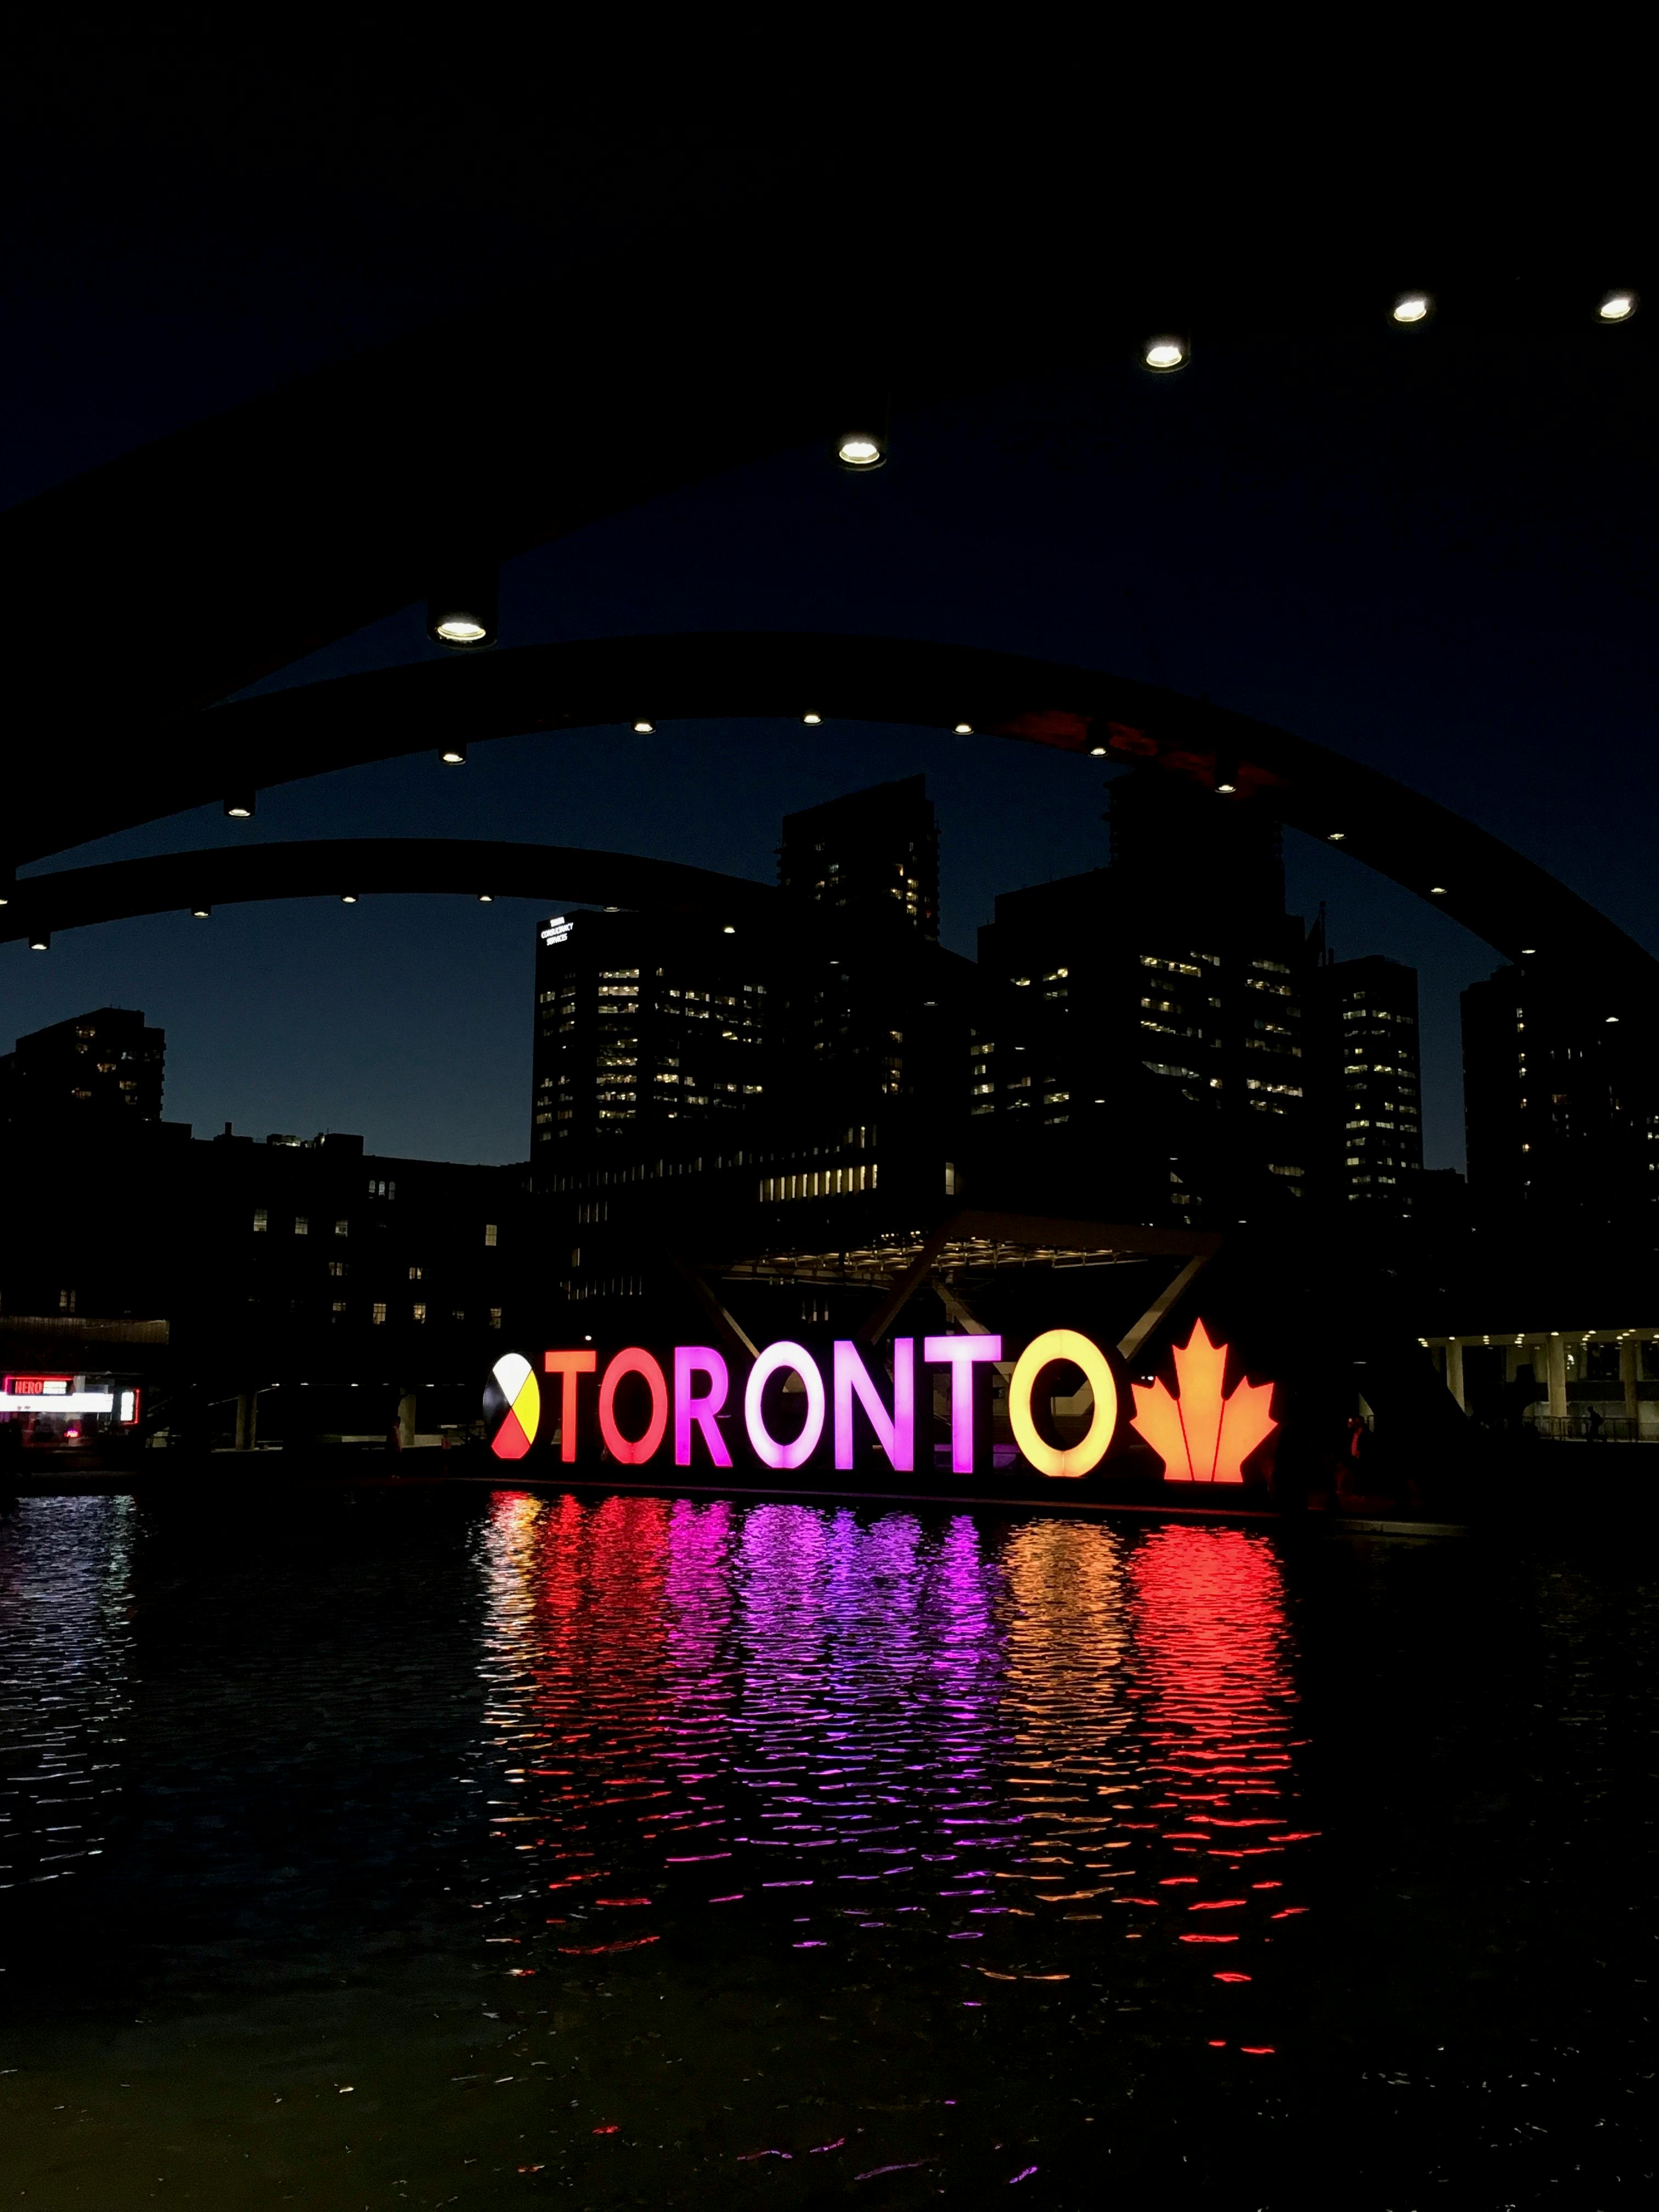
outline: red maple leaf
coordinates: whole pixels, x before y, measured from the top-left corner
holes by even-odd
[[[1135,1407],[1131,1424],[1162,1456],[1165,1480],[1242,1484],[1243,1460],[1278,1425],[1271,1411],[1273,1386],[1242,1380],[1229,1396],[1223,1392],[1227,1345],[1212,1345],[1201,1321],[1197,1322],[1187,1345],[1174,1351],[1178,1395],[1171,1393],[1161,1378],[1150,1386],[1133,1384]]]

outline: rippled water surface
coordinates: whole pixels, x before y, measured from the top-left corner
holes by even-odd
[[[1310,2185],[1360,2204],[1605,2203],[1651,2191],[1654,1584],[1627,1556],[1555,1558],[1491,1542],[1311,1536],[1293,1547],[1254,1528],[395,1487],[264,1500],[27,1499],[0,1521],[0,2203],[210,2205],[790,2204],[1108,2201],[1119,2191],[1226,2205],[1304,2203]]]

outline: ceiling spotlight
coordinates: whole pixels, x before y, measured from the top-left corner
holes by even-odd
[[[808,713],[804,714],[802,719],[804,723],[808,726],[817,726],[821,724],[822,717],[815,713]]]
[[[1600,319],[1607,322],[1620,322],[1629,319],[1636,311],[1638,302],[1635,293],[1622,289],[1607,293],[1601,301],[1598,310]]]
[[[428,599],[427,633],[434,642],[453,650],[475,651],[495,642],[498,625],[499,571],[492,566],[462,578],[447,579],[444,590]]]
[[[42,931],[31,932],[28,939],[29,949],[35,951],[45,952],[50,949],[51,936],[49,932]]]
[[[1522,947],[1521,951],[1522,957],[1534,957],[1536,952],[1536,947]]]
[[[1606,1018],[1607,1024],[1615,1025],[1619,1023],[1620,1018],[1615,1015],[1610,1015]]]
[[[255,794],[251,792],[228,797],[224,802],[224,813],[229,818],[240,821],[252,818],[255,811]]]
[[[734,925],[724,925],[722,933],[728,934],[736,934]]]
[[[1146,367],[1156,371],[1171,371],[1182,366],[1188,359],[1188,349],[1183,340],[1173,336],[1164,336],[1149,340],[1145,347],[1143,358]]]
[[[342,894],[341,898],[342,904],[354,904],[358,902],[358,894]]]
[[[1346,832],[1338,830],[1327,833],[1327,842],[1345,842]]]
[[[653,734],[654,726],[649,720],[635,720],[632,726],[635,732],[640,734]]]
[[[493,903],[493,894],[478,894],[478,903]]]
[[[1090,749],[1090,757],[1097,758],[1107,757],[1108,748],[1103,745],[1095,745]]]
[[[966,722],[958,722],[954,726],[954,733],[959,735],[972,734],[972,726]]]
[[[191,912],[193,918],[206,919],[210,917],[212,911],[211,906],[208,904],[202,904],[192,907]]]
[[[1431,311],[1431,303],[1428,295],[1420,292],[1409,292],[1399,296],[1391,311],[1393,319],[1398,324],[1409,325],[1419,323],[1427,319]]]
[[[443,764],[455,765],[465,764],[467,757],[467,750],[465,743],[447,744],[441,752],[440,758]]]
[[[1230,781],[1220,781],[1215,786],[1216,792],[1221,795],[1235,795],[1237,789],[1236,782]]]
[[[1447,894],[1447,887],[1438,884],[1430,885],[1430,895],[1433,896],[1442,896]]]
[[[836,458],[841,466],[853,472],[868,472],[883,465],[888,455],[885,439],[873,431],[861,430],[846,433],[836,442]]]

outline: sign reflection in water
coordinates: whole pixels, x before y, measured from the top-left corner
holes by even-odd
[[[1273,1940],[1304,1906],[1295,1887],[1298,1855],[1312,1839],[1296,1814],[1291,1755],[1295,1708],[1279,1566],[1269,1540],[1243,1531],[1171,1526],[1134,1534],[1056,1519],[993,1528],[970,1518],[613,1497],[599,1504],[500,1493],[483,1540],[489,1741],[475,1780],[504,1859],[522,1973],[544,1943],[578,1958],[659,1941],[695,1942],[705,1920],[749,1942],[858,1959],[950,1943],[964,2002],[988,2001],[997,1981],[1066,1979],[1121,1994],[1129,1980],[1190,2011],[1195,2037],[1266,2052]]]

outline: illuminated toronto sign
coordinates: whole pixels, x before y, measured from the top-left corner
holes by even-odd
[[[732,1468],[735,1452],[755,1468],[784,1474],[815,1465],[848,1474],[875,1451],[900,1475],[934,1464],[933,1409],[939,1404],[945,1433],[939,1451],[956,1476],[992,1472],[992,1376],[1006,1381],[1007,1426],[1014,1453],[1030,1471],[1054,1480],[1080,1479],[1099,1468],[1120,1432],[1120,1360],[1079,1330],[1053,1328],[1035,1337],[1010,1361],[998,1334],[894,1338],[879,1359],[848,1339],[814,1350],[790,1339],[770,1343],[735,1371],[724,1352],[708,1344],[677,1345],[663,1352],[632,1344],[603,1358],[592,1345],[545,1350],[538,1364],[549,1393],[545,1409],[535,1365],[517,1352],[497,1359],[486,1388],[484,1409],[491,1452],[504,1462],[526,1459],[538,1442],[567,1467],[599,1456],[617,1466]],[[1201,1321],[1174,1356],[1177,1389],[1134,1383],[1132,1426],[1163,1459],[1165,1480],[1242,1484],[1244,1462],[1273,1431],[1273,1385],[1240,1380],[1224,1395],[1227,1346],[1212,1343]],[[1073,1385],[1072,1413],[1057,1422],[1052,1401],[1056,1368],[1079,1375],[1087,1388],[1087,1416],[1074,1410],[1084,1395]]]

